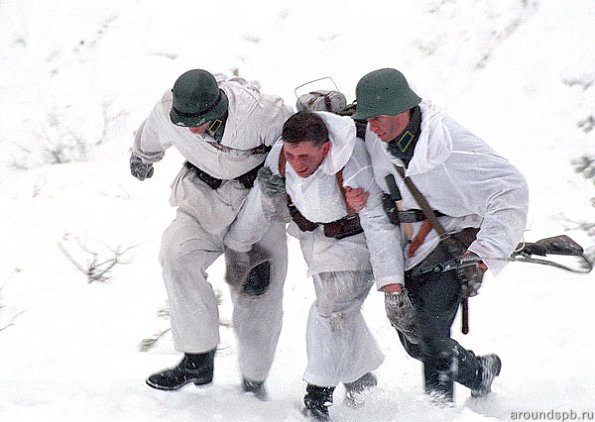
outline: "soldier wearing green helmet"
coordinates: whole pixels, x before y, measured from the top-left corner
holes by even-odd
[[[396,69],[384,68],[370,73],[361,78],[356,88],[357,107],[356,111],[352,117],[356,120],[366,120],[372,117],[380,115],[397,115],[413,108],[421,102],[421,98],[410,88],[406,79],[402,73]]]
[[[176,125],[186,127],[198,127],[203,125],[208,122],[220,119],[226,114],[229,103],[227,96],[223,90],[219,87],[214,76],[205,70],[199,69],[196,69],[186,72],[177,79],[172,90],[173,101],[170,113],[171,121]]]
[[[454,382],[459,383],[469,388],[473,397],[485,396],[490,392],[493,380],[500,373],[502,362],[496,354],[477,356],[451,338],[450,330],[461,301],[477,294],[486,270],[496,275],[506,263],[491,257],[509,256],[522,238],[527,216],[528,194],[526,181],[517,169],[471,132],[447,116],[429,101],[423,100],[411,89],[405,76],[396,69],[384,68],[370,72],[361,78],[356,87],[356,111],[352,118],[367,121],[365,144],[371,159],[375,181],[384,193],[386,210],[394,224],[401,228],[397,232],[402,249],[398,250],[401,279],[384,287],[386,312],[408,354],[423,363],[425,390],[435,401],[442,403],[454,401]],[[474,264],[457,271],[429,271],[451,258],[451,250],[446,245],[445,236],[459,241],[461,254],[469,255]],[[439,227],[431,224],[422,210],[423,197],[429,203],[428,211],[436,215]],[[354,208],[365,201],[365,192],[355,193],[348,199]],[[423,196],[413,194],[405,180],[411,181]],[[413,334],[408,324],[413,318],[414,324]]]
[[[217,298],[207,278],[207,269],[224,251],[224,239],[229,227],[238,214],[272,145],[280,135],[284,122],[292,113],[279,97],[261,93],[256,86],[242,79],[212,74],[204,69],[192,69],[180,75],[157,103],[136,134],[130,160],[130,173],[141,181],[154,176],[153,164],[159,162],[173,145],[186,160],[172,185],[170,203],[177,208],[176,217],[163,234],[159,259],[168,296],[174,348],[184,356],[177,366],[150,375],[145,382],[151,387],[160,390],[176,390],[190,383],[201,386],[213,381],[215,354],[219,340],[219,319]],[[238,342],[238,357],[243,389],[262,399],[266,398],[265,380],[271,367],[281,329],[283,285],[287,269],[286,237],[283,223],[272,223],[254,249],[259,253],[248,252],[231,257],[226,252],[226,260],[242,259],[251,264],[245,276],[235,284],[229,284],[234,307],[232,319]]]

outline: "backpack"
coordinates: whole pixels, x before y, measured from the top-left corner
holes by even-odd
[[[338,115],[345,116],[352,116],[356,110],[356,101],[348,104],[344,94],[337,90],[318,90],[298,95],[296,103],[296,110],[301,111],[307,110],[314,111],[324,111],[331,112]],[[366,131],[367,121],[357,120],[353,119],[356,126],[356,136],[364,141]]]

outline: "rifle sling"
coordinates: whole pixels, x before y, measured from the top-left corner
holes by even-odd
[[[425,215],[439,235],[440,240],[443,241],[449,251],[452,255],[457,248],[457,242],[447,233],[422,193],[417,188],[410,178],[406,176],[403,168],[399,166],[395,165],[394,166],[413,196],[416,201],[421,208]],[[462,333],[466,335],[469,331],[469,311],[468,298],[463,298],[461,302],[462,311],[461,326]]]

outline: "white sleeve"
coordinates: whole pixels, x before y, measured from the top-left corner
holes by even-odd
[[[461,200],[470,211],[483,217],[479,232],[475,241],[470,245],[469,250],[479,255],[495,275],[507,264],[501,258],[510,256],[521,239],[526,226],[528,203],[528,187],[525,179],[515,167],[505,159],[493,153],[459,154],[458,158],[455,152],[455,166],[448,166],[453,180],[464,181],[459,184],[461,195]]]
[[[166,93],[162,99],[157,103],[147,118],[141,125],[136,133],[132,149],[133,153],[139,157],[145,162],[153,163],[161,160],[165,154],[165,150],[172,145],[171,137],[176,136],[165,110],[169,110],[169,104]]]
[[[250,250],[252,246],[260,241],[266,232],[266,228],[273,222],[271,215],[277,214],[276,206],[287,206],[284,200],[282,205],[278,201],[274,201],[265,195],[257,180],[247,197],[238,215],[232,224],[224,240],[226,246],[237,251],[246,252]],[[281,142],[280,140],[274,147],[267,157],[265,165],[271,168],[272,172],[278,175],[278,164]]]
[[[382,201],[382,192],[375,183],[370,159],[362,143],[358,139],[353,155],[345,169],[344,186],[349,186],[355,188],[362,188],[370,194],[363,209],[359,211],[360,221],[366,239],[377,288],[380,290],[384,285],[396,283],[404,284],[403,251],[401,245],[401,233],[398,227],[391,223],[383,208]]]

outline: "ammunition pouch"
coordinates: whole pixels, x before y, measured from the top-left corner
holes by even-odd
[[[329,223],[323,224],[324,228],[324,232],[325,236],[330,238],[341,239],[358,234],[363,233],[358,214],[352,214],[354,215],[349,215],[339,220]]]
[[[402,211],[398,211],[395,202],[391,197],[391,196],[385,193],[382,198],[383,207],[385,212],[389,218],[390,222],[395,225],[399,225],[401,223],[411,223],[420,222],[426,220],[425,215],[423,211],[418,209],[414,209]],[[435,210],[433,212],[439,217],[446,215]]]
[[[456,268],[456,276],[461,285],[461,292],[463,299],[477,295],[478,291],[481,286],[482,281],[485,271],[478,266],[478,265]],[[455,242],[449,246],[445,245],[451,258],[459,258],[466,252],[468,247],[476,238],[479,228],[466,228],[459,232],[449,235]]]
[[[341,239],[358,234],[363,233],[358,214],[350,215],[338,220],[328,223],[316,223],[306,219],[290,200],[288,199],[289,212],[292,219],[301,231],[310,232],[322,225],[324,234],[325,236],[330,238]]]

